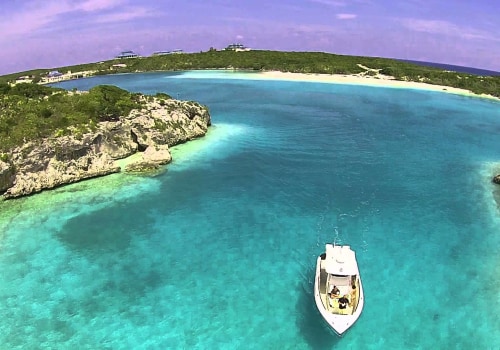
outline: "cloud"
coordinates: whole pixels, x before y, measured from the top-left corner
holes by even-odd
[[[97,23],[104,23],[125,22],[133,19],[140,18],[151,17],[157,15],[150,10],[146,8],[140,7],[129,7],[120,11],[96,16],[93,21]]]
[[[122,4],[124,0],[88,0],[84,2],[75,6],[75,9],[82,10],[88,12],[92,12],[102,10],[104,10],[116,7]]]
[[[374,4],[372,0],[309,0],[310,2],[324,5],[332,7],[344,7],[350,5],[360,4],[365,5]]]
[[[11,40],[15,37],[24,36],[30,36],[40,31],[48,31],[56,29],[67,24],[69,20],[77,18],[81,21],[85,19],[89,26],[93,23],[101,23],[122,22],[137,18],[143,17],[152,16],[153,12],[145,7],[127,6],[127,0],[89,0],[77,2],[68,0],[49,0],[42,2],[32,0],[15,9],[12,13],[3,13],[0,17],[0,29],[3,41]]]
[[[337,19],[346,20],[354,19],[358,16],[356,14],[340,13],[341,14],[337,14],[336,17]]]
[[[19,13],[11,14],[5,13],[0,19],[0,31],[4,38],[10,36],[20,35],[33,32],[45,26],[50,23],[60,14],[69,11],[65,3],[57,4],[53,2],[46,2],[42,8],[38,7],[34,4],[28,4],[25,8],[21,8]]]
[[[416,19],[410,18],[401,20],[402,24],[409,29],[416,31],[437,34],[449,34],[455,32],[460,29],[452,23],[446,21],[438,20],[432,20]]]
[[[344,1],[338,0],[310,0],[311,2],[329,6],[336,7],[342,7],[347,5],[348,4]]]
[[[399,20],[399,21],[403,26],[413,31],[422,32],[432,34],[444,35],[463,38],[463,39],[474,40],[480,39],[481,40],[487,40],[500,41],[500,38],[498,38],[485,31],[479,30],[472,28],[461,27],[451,22],[440,20],[429,20],[410,18]]]

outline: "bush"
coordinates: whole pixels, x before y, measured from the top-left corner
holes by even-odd
[[[9,161],[9,155],[5,153],[0,153],[0,161],[7,162]]]
[[[84,110],[88,111],[93,118],[96,118],[101,121],[108,120],[115,120],[124,115],[128,115],[132,109],[139,108],[140,105],[134,100],[134,96],[127,91],[111,85],[101,85],[90,89],[88,94],[85,94],[83,99],[84,103],[82,107]]]
[[[25,97],[30,98],[38,98],[48,96],[52,94],[57,90],[52,88],[36,84],[28,83],[21,83],[9,88],[11,89],[7,92],[11,95],[16,95]]]
[[[31,140],[44,137],[58,137],[72,134],[80,137],[89,130],[96,130],[97,121],[117,119],[121,116],[128,115],[133,108],[140,108],[141,94],[133,94],[114,86],[105,85],[92,88],[89,93],[79,94],[69,94],[64,90],[26,83],[17,85],[12,88],[6,84],[0,84],[1,91],[8,92],[0,96],[0,150],[8,150]]]
[[[9,93],[10,89],[11,91],[11,86],[9,84],[5,83],[0,83],[0,94],[5,94]]]
[[[165,93],[159,92],[154,96],[160,99],[164,99],[166,100],[171,99],[173,98],[169,95]]]

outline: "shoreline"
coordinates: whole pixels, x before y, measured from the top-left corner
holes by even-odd
[[[500,102],[500,98],[491,95],[481,94],[477,94],[465,89],[458,88],[441,85],[430,84],[423,82],[419,82],[395,80],[393,77],[379,74],[373,76],[367,75],[351,74],[353,75],[331,74],[303,73],[296,73],[276,71],[265,71],[257,73],[263,80],[275,80],[324,83],[352,85],[392,88],[400,88],[422,90],[448,93],[470,97],[480,98]]]
[[[374,72],[379,70],[362,66],[367,72],[355,74],[333,74],[311,73],[302,73],[275,71],[263,71],[251,72],[254,80],[275,80],[305,82],[326,83],[335,84],[354,85],[389,88],[399,88],[441,92],[470,97],[478,98],[500,102],[500,97],[487,94],[476,94],[469,90],[443,85],[436,85],[423,82],[396,80],[394,77],[380,74],[372,75],[365,75],[369,71]],[[182,70],[179,72],[200,71],[224,71],[247,72],[249,70],[229,68],[205,69]],[[155,70],[153,71],[142,71],[118,73],[110,73],[104,75],[121,75],[141,73],[175,72],[176,71]],[[44,85],[58,83],[63,81],[78,80],[96,76],[98,75],[94,74],[82,77],[65,79],[52,82],[38,83]]]

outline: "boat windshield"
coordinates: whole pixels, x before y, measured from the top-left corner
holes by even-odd
[[[349,292],[351,287],[351,276],[329,275],[328,278],[328,292],[331,292],[334,288],[334,286],[338,288],[339,289],[341,294],[345,294]]]

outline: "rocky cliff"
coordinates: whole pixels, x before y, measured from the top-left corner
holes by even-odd
[[[29,143],[3,154],[0,160],[0,191],[5,199],[28,195],[33,193],[89,178],[120,172],[120,167],[116,165],[115,160],[127,157],[137,152],[142,152],[142,159],[136,163],[130,164],[127,170],[140,171],[158,167],[171,161],[169,147],[203,136],[211,124],[211,118],[207,108],[195,102],[172,100],[163,100],[150,97],[142,110],[132,110],[130,114],[115,121],[101,122],[91,131],[81,134],[43,139]]]

